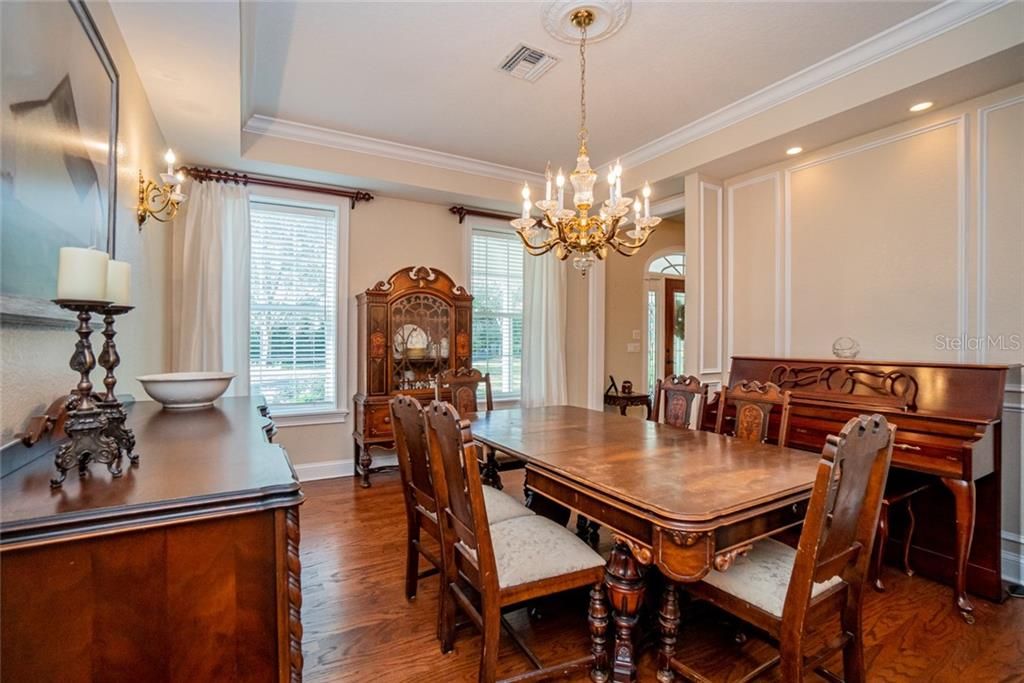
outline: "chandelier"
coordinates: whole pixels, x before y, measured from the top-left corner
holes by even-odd
[[[560,168],[553,179],[549,163],[545,172],[545,198],[534,204],[543,213],[540,222],[530,217],[531,206],[529,185],[525,182],[522,191],[522,217],[511,221],[529,254],[537,256],[553,251],[558,259],[565,260],[572,256],[573,265],[585,275],[595,261],[605,259],[611,250],[630,257],[644,246],[661,219],[650,215],[651,186],[645,182],[640,196],[631,199],[621,195],[622,166],[617,162],[610,167],[607,176],[609,197],[600,206],[596,215],[589,215],[595,204],[595,185],[599,174],[591,168],[587,148],[588,133],[586,125],[586,52],[587,30],[596,17],[591,9],[578,9],[569,18],[580,31],[580,125],[578,134],[579,146],[576,168],[568,177],[574,191],[573,200],[575,210],[564,207],[565,177]],[[627,230],[631,207],[633,211],[632,229]],[[557,188],[557,199],[552,196],[552,180]]]

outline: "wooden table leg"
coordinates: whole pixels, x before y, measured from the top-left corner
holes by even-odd
[[[639,609],[642,604],[645,586],[640,566],[627,545],[617,540],[605,569],[605,583],[613,611],[613,617],[616,628],[612,676],[615,683],[632,683],[636,681],[636,667],[633,631],[637,623]]]
[[[627,415],[628,404],[624,403],[623,403],[619,405],[620,413],[623,417]]]
[[[496,451],[492,448],[488,446],[482,446],[485,458],[482,468],[481,475],[481,482],[485,485],[490,486],[498,490],[502,490],[503,488],[496,458]]]
[[[973,537],[975,512],[975,482],[946,478],[942,478],[943,483],[953,494],[955,500],[956,538],[955,560],[954,603],[967,623],[974,623],[973,611],[974,608],[966,593],[967,566]]]
[[[676,584],[666,577],[659,615],[660,637],[660,644],[658,661],[657,680],[662,683],[672,683],[675,679],[671,663],[675,653],[680,616]]]
[[[652,416],[652,401],[648,398],[644,405],[645,405],[646,409],[646,418],[649,422]]]

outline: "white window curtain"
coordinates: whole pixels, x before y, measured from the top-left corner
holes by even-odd
[[[567,388],[565,354],[566,320],[566,262],[559,261],[552,253],[540,256],[524,256],[524,281],[522,364],[522,404],[527,407],[567,404]]]
[[[177,371],[228,371],[237,375],[229,390],[228,395],[246,395],[249,391],[249,265],[250,259],[249,192],[244,186],[212,182],[192,182],[184,216],[176,219],[173,232],[172,265],[172,370]]]

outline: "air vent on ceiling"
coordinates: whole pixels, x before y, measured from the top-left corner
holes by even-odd
[[[538,49],[530,47],[524,44],[520,44],[509,53],[498,68],[503,71],[517,78],[533,82],[538,79],[559,61],[557,57],[548,54]]]

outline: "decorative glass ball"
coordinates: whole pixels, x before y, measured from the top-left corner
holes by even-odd
[[[861,349],[858,342],[852,338],[843,336],[836,339],[832,346],[833,355],[838,358],[845,359],[852,359],[857,357]]]

